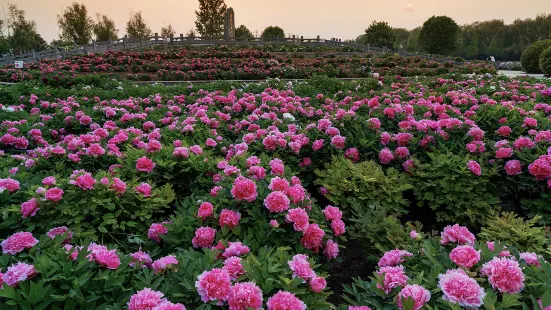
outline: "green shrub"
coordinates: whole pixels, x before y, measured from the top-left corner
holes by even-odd
[[[547,238],[545,229],[536,225],[541,217],[537,216],[531,219],[526,221],[514,213],[512,212],[505,212],[500,215],[496,215],[488,219],[480,234],[479,235],[490,241],[500,241],[515,247],[521,251],[525,251],[541,253],[543,252],[549,243],[549,239]]]
[[[551,40],[541,40],[543,41],[538,41],[527,47],[524,51],[521,56],[521,61],[522,67],[526,73],[541,73],[539,64],[540,56],[545,50],[551,46]]]
[[[491,178],[496,175],[496,168],[488,165],[482,165],[482,176],[477,176],[470,172],[467,166],[469,156],[461,156],[450,152],[446,153],[441,153],[436,151],[428,154],[428,160],[422,163],[417,162],[415,171],[413,171],[412,181],[415,185],[413,189],[418,206],[427,206],[436,211],[436,220],[440,222],[463,223],[473,224],[478,223],[483,223],[489,210],[499,208],[499,200],[495,193],[497,189],[493,188]]]
[[[541,71],[546,75],[551,75],[551,46],[541,53],[539,60],[539,66]]]
[[[382,207],[387,212],[397,215],[406,213],[406,207],[408,203],[403,196],[403,192],[412,187],[403,176],[400,172],[393,168],[388,168],[385,173],[380,165],[372,161],[365,161],[358,164],[354,164],[350,161],[342,157],[333,157],[332,161],[325,165],[325,170],[315,170],[318,177],[316,183],[326,188],[328,192],[326,197],[331,201],[341,207],[344,213],[349,213],[353,205],[370,206],[377,208]]]

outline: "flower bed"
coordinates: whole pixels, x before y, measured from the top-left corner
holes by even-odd
[[[117,308],[140,309],[226,308],[233,309],[328,309],[338,307],[348,309],[454,309],[466,307],[508,308],[550,306],[549,239],[542,225],[550,224],[548,187],[551,179],[549,87],[536,79],[513,80],[488,76],[454,76],[414,80],[380,75],[378,79],[347,83],[319,77],[295,85],[273,81],[248,85],[218,84],[182,88],[153,86],[138,90],[127,84],[102,90],[80,85],[73,96],[60,96],[68,91],[21,83],[11,90],[1,92],[5,99],[0,116],[0,200],[1,278],[0,301],[8,309],[29,308],[76,309]],[[344,297],[331,295],[342,285],[333,281],[335,266],[350,260],[351,243],[360,246],[379,263],[372,279],[348,281]],[[516,215],[497,217],[500,211],[512,211],[528,220],[517,219]],[[439,236],[430,232],[435,229],[443,232]]]
[[[87,75],[91,73],[131,80],[146,81],[226,80],[279,78],[300,79],[309,77],[315,74],[321,74],[344,78],[363,78],[371,76],[373,71],[381,75],[422,76],[431,76],[449,73],[494,73],[495,69],[491,64],[477,61],[457,63],[451,61],[445,62],[424,59],[420,57],[402,57],[395,54],[366,54],[349,57],[342,57],[329,54],[312,58],[297,58],[292,55],[285,57],[277,57],[267,52],[246,49],[228,51],[214,50],[191,50],[182,49],[163,52],[156,51],[134,52],[108,52],[104,54],[78,55],[63,59],[38,61],[27,65],[23,71],[15,70],[11,65],[0,71],[0,80],[13,82],[32,79],[41,80],[45,85],[60,86],[73,86],[75,76]]]

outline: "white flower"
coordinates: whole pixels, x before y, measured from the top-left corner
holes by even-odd
[[[380,77],[379,76],[379,73],[373,73],[373,77],[376,78]]]
[[[284,113],[283,116],[284,119],[292,121],[296,121],[295,120],[294,116],[289,113]]]
[[[122,90],[125,89],[121,86],[118,86],[117,88],[118,90]]]

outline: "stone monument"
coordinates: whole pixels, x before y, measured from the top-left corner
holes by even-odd
[[[232,8],[231,7],[226,10],[226,11],[224,15],[224,40],[228,41],[230,40],[234,40],[235,38],[235,23],[234,12]]]

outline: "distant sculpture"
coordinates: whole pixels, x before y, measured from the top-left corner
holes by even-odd
[[[227,41],[236,39],[235,38],[235,21],[234,12],[232,8],[228,8],[225,13],[224,16],[224,39]]]

